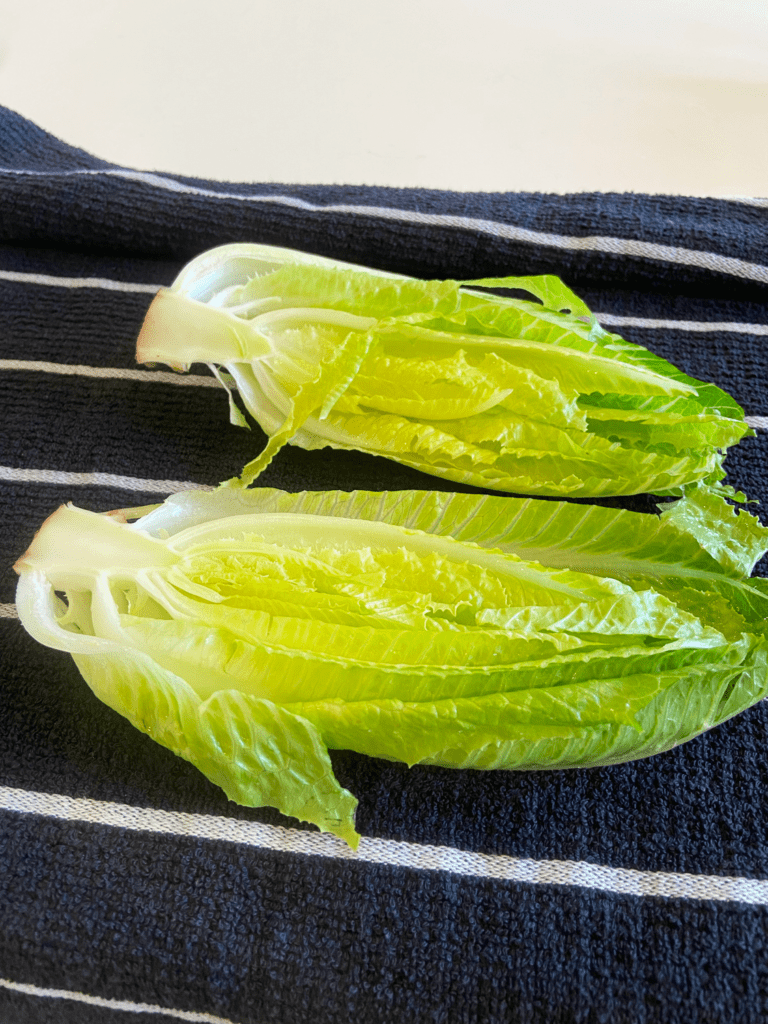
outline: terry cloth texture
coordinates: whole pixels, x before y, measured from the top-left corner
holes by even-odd
[[[170,491],[231,478],[254,455],[261,436],[229,426],[226,395],[202,369],[190,379],[136,368],[133,347],[151,297],[190,258],[207,247],[240,240],[273,243],[424,277],[557,273],[591,305],[603,323],[734,394],[758,430],[729,457],[730,482],[767,506],[768,201],[609,194],[475,194],[365,187],[218,183],[118,168],[71,148],[8,110],[0,110],[0,415],[2,714],[0,771],[0,1020],[5,1024],[124,1024],[181,1021],[215,1024],[497,1024],[620,1024],[764,1022],[768,1016],[768,707],[764,703],[684,746],[646,761],[591,770],[487,773],[406,767],[344,752],[332,754],[338,779],[361,799],[356,823],[364,836],[359,852],[273,811],[238,808],[192,767],[155,744],[94,698],[69,657],[32,642],[15,618],[13,564],[45,517],[66,500],[97,511],[160,501]],[[392,463],[359,454],[287,447],[259,482],[289,490],[455,488]]]

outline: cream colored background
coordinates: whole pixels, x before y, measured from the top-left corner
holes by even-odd
[[[651,0],[625,4],[618,0],[550,0],[543,6],[498,0],[323,0],[130,0],[0,0],[0,101],[72,144],[122,165],[231,180],[415,185],[464,190],[624,190],[725,195],[768,195],[768,4],[752,0]]]

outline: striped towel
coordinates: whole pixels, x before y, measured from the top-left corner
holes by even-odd
[[[2,716],[0,751],[0,1022],[119,1024],[182,1021],[210,1024],[493,1024],[758,1022],[768,1020],[768,804],[761,785],[768,776],[768,706],[763,704],[686,745],[650,760],[600,769],[533,773],[487,773],[404,767],[341,751],[331,755],[339,781],[359,796],[360,851],[271,811],[236,807],[188,764],[156,745],[95,699],[69,658],[33,643],[15,620],[13,563],[46,515],[67,499],[95,511],[160,501],[169,491],[216,483],[240,471],[260,439],[228,424],[226,394],[201,370],[186,377],[135,367],[134,343],[151,298],[194,254],[215,244],[243,240],[280,244],[426,278],[555,273],[584,297],[603,324],[735,394],[758,432],[729,456],[730,482],[768,507],[768,199],[715,200],[636,195],[470,194],[346,186],[224,184],[115,167],[60,142],[8,110],[0,110],[0,413]],[[401,466],[356,453],[285,448],[259,482],[287,489],[449,487]]]

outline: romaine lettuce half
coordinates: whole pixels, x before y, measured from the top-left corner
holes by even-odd
[[[768,530],[701,486],[656,516],[568,503],[430,492],[287,492],[225,488],[173,495],[160,506],[102,515],[63,505],[43,526],[19,563],[18,610],[24,627],[43,644],[70,652],[96,695],[161,744],[190,761],[239,804],[271,805],[356,844],[355,799],[334,777],[327,749],[344,748],[408,763],[470,768],[528,769],[604,765],[651,755],[687,740],[760,700],[767,692],[768,581],[748,576],[768,545]]]
[[[137,345],[137,360],[186,370],[192,362],[207,362],[230,393],[230,420],[245,427],[248,423],[231,396],[233,389],[270,438],[265,450],[245,468],[240,482],[250,484],[286,442],[310,449],[329,446],[381,455],[438,477],[509,493],[558,496],[598,496],[643,493],[680,495],[682,486],[699,480],[714,484],[723,479],[723,452],[751,432],[737,403],[715,385],[693,380],[647,350],[602,329],[582,302],[556,276],[488,278],[467,282],[418,280],[271,246],[236,244],[213,249],[190,262],[170,288],[161,290],[148,311]],[[523,290],[532,300],[498,297],[478,287]]]

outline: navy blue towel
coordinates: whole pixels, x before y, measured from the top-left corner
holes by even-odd
[[[734,394],[758,431],[728,457],[729,481],[768,508],[768,304],[768,199],[720,200],[626,194],[475,194],[351,186],[228,184],[118,168],[58,141],[9,110],[0,109],[0,546],[0,631],[3,654],[0,739],[0,1021],[4,1024],[147,1024],[178,1020],[208,1024],[593,1024],[765,1022],[768,1015],[768,710],[763,704],[678,749],[642,762],[590,770],[485,773],[393,764],[341,751],[332,755],[340,782],[359,796],[360,853],[275,811],[238,808],[192,767],[155,744],[94,698],[69,657],[33,643],[15,619],[13,564],[45,517],[66,500],[96,511],[160,501],[169,491],[230,478],[252,457],[258,437],[228,425],[225,392],[136,370],[134,343],[153,293],[205,247],[241,240],[273,243],[430,278],[554,272],[584,297],[603,323]],[[260,482],[288,489],[451,487],[400,466],[361,454],[284,448]]]

